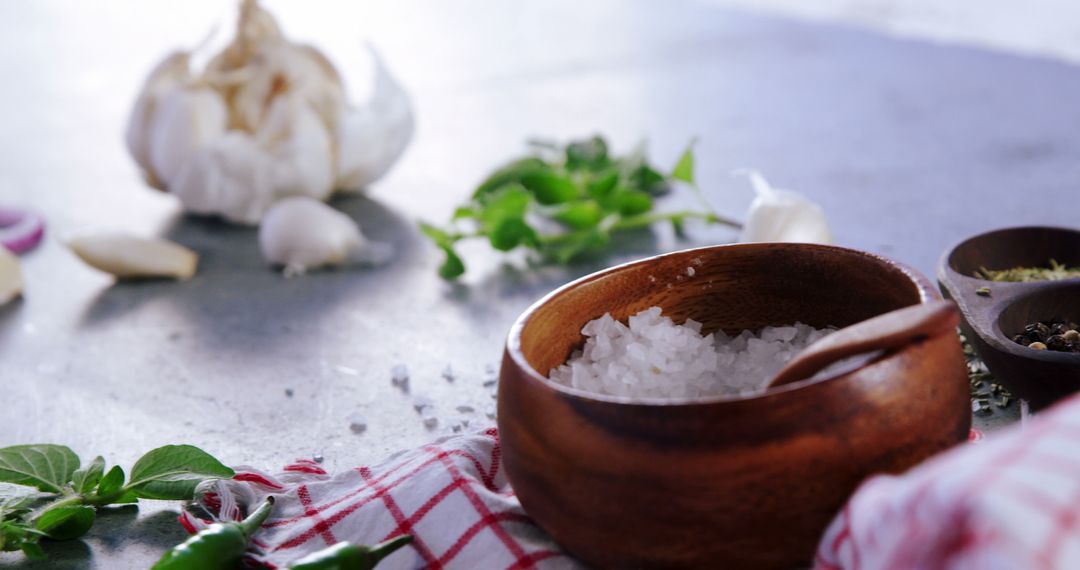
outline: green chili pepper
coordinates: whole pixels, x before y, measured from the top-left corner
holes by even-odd
[[[274,497],[269,496],[262,505],[241,522],[215,523],[189,538],[183,543],[166,552],[150,570],[234,570],[246,551],[251,536],[269,516],[274,503]]]
[[[394,538],[373,546],[366,546],[354,545],[347,542],[340,542],[326,549],[313,553],[298,560],[290,566],[288,570],[369,570],[375,567],[378,562],[396,550],[412,541],[412,536],[405,535]]]

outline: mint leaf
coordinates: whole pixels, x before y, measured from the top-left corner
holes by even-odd
[[[101,479],[95,492],[96,496],[110,500],[119,493],[124,483],[124,470],[118,465],[112,467]]]
[[[5,482],[34,487],[46,492],[59,493],[70,480],[80,463],[78,456],[69,447],[50,444],[34,444],[13,446],[0,449],[0,482]]]
[[[91,527],[95,520],[95,510],[92,506],[80,505],[58,507],[47,510],[35,520],[35,528],[44,533],[50,538],[57,540],[68,540],[83,536]]]
[[[105,462],[103,457],[98,456],[84,469],[76,470],[72,476],[72,487],[75,492],[84,494],[89,492],[97,485],[104,473]]]
[[[691,184],[695,184],[694,171],[694,166],[693,143],[691,143],[681,156],[675,166],[671,174],[671,178]]]
[[[619,172],[616,170],[611,170],[589,182],[587,186],[587,191],[588,195],[597,200],[602,200],[610,196],[618,184],[619,180]]]
[[[523,218],[528,209],[529,204],[532,200],[531,194],[520,185],[515,184],[494,195],[483,205],[483,209],[480,214],[481,222],[490,229],[505,219],[512,218]]]
[[[231,478],[235,472],[201,449],[188,445],[167,445],[153,450],[142,456],[132,468],[126,489],[133,491],[140,498],[175,500],[191,500],[196,485],[205,479]]]

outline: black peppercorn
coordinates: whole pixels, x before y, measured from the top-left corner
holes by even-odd
[[[1069,330],[1066,324],[1062,323],[1055,323],[1050,326],[1050,335],[1061,335]]]
[[[1063,336],[1056,333],[1048,338],[1045,343],[1048,349],[1054,351],[1069,351],[1069,344]]]
[[[1021,334],[1017,334],[1012,338],[1013,342],[1014,342],[1023,346],[1027,346],[1033,341],[1026,336]]]
[[[1037,341],[1044,342],[1050,335],[1048,326],[1040,322],[1036,322],[1028,325],[1025,327],[1024,332],[1032,341]]]

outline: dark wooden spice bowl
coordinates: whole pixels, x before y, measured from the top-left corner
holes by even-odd
[[[1028,400],[1034,409],[1043,408],[1080,389],[1080,354],[1033,350],[1010,340],[1032,322],[1056,319],[1080,321],[1080,279],[1023,283],[993,282],[973,277],[982,268],[997,270],[1019,267],[1044,266],[1050,258],[1069,266],[1080,266],[1080,230],[1046,227],[1019,227],[992,231],[966,239],[946,252],[939,263],[938,278],[942,292],[958,304],[962,317],[961,328],[992,374],[1015,395]],[[985,287],[989,295],[980,295],[977,291]]]
[[[888,259],[850,249],[808,244],[737,244],[682,251],[612,268],[573,282],[548,295],[519,317],[509,335],[500,375],[498,420],[507,475],[526,511],[570,553],[598,567],[731,567],[786,568],[809,565],[819,536],[857,485],[872,473],[901,471],[966,438],[970,424],[968,384],[958,339],[950,330],[886,355],[860,369],[821,380],[807,380],[778,387],[758,396],[675,401],[637,401],[582,392],[547,380],[546,374],[582,345],[581,326],[607,312],[620,319],[655,305],[678,322],[690,317],[703,323],[705,332],[722,329],[730,333],[799,321],[816,326],[846,326],[885,312],[939,297],[924,277]]]

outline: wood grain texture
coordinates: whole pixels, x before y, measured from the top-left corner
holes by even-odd
[[[614,397],[594,397],[547,381],[542,375],[582,343],[581,325],[607,311],[618,319],[657,304],[678,322],[690,317],[703,322],[705,330],[737,330],[802,321],[818,326],[845,326],[891,310],[937,298],[925,278],[881,257],[836,247],[799,244],[741,244],[677,252],[604,271],[560,288],[522,315],[509,336],[500,378],[499,421],[507,473],[526,511],[572,554],[597,567],[740,567],[779,568],[808,565],[820,534],[854,488],[871,473],[901,471],[966,438],[970,417],[964,361],[956,337],[950,330],[880,359],[855,372],[822,380],[793,383],[757,397],[712,399],[661,404],[633,403]]]
[[[1028,323],[1055,319],[1080,320],[1080,279],[1046,282],[1015,283],[986,281],[972,276],[981,268],[1000,270],[1015,267],[1045,266],[1050,258],[1071,267],[1080,265],[1080,231],[1066,228],[1036,227],[1019,227],[992,231],[968,238],[946,252],[939,263],[938,278],[942,294],[957,301],[962,317],[961,328],[992,374],[1015,395],[1028,401],[1034,409],[1041,409],[1080,389],[1080,355],[1030,349],[1013,342],[1011,337],[1021,332]],[[976,290],[989,287],[989,296],[977,295]]]

